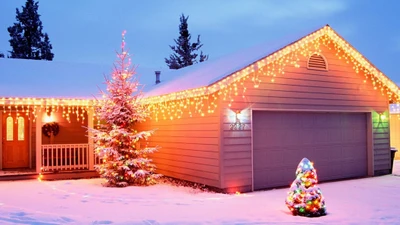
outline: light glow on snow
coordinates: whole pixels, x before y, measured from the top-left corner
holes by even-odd
[[[178,187],[165,184],[159,184],[147,187],[107,188],[101,186],[102,179],[71,180],[38,182],[34,180],[5,182],[0,182],[0,224],[4,225],[13,224],[175,224],[179,225],[188,224],[309,224],[400,224],[400,218],[398,214],[398,204],[400,197],[397,193],[400,188],[400,176],[390,175],[384,176],[325,183],[319,185],[323,191],[328,209],[328,215],[316,218],[293,216],[284,203],[289,188],[238,194],[226,194],[202,192],[186,187]]]

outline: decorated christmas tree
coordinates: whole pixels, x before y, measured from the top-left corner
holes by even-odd
[[[122,34],[121,52],[117,54],[117,61],[114,65],[114,69],[112,73],[111,79],[106,78],[107,92],[102,93],[103,99],[99,101],[96,109],[96,113],[103,125],[98,129],[92,129],[95,153],[100,157],[101,161],[100,165],[95,166],[101,177],[107,180],[106,186],[124,187],[130,185],[147,185],[154,184],[160,176],[155,173],[156,166],[152,162],[148,155],[156,151],[156,147],[151,148],[149,147],[140,148],[139,141],[150,137],[154,131],[140,131],[135,130],[135,124],[144,121],[149,115],[147,108],[141,104],[141,99],[142,95],[139,89],[139,83],[136,75],[135,69],[131,64],[131,60],[129,55],[125,48],[125,30]]]
[[[313,163],[308,160],[307,158],[303,158],[299,164],[296,171],[296,178],[291,185],[288,195],[285,202],[288,208],[289,208],[293,215],[297,215],[311,217],[321,216],[326,215],[326,209],[325,202],[324,198],[320,189],[317,185],[318,181],[316,171],[313,166]]]

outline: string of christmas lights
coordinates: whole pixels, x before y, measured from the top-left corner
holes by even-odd
[[[293,215],[297,215],[311,217],[321,216],[326,215],[327,211],[326,210],[325,200],[320,189],[317,184],[318,182],[316,169],[314,168],[313,163],[308,160],[307,158],[303,158],[299,164],[296,170],[296,179],[292,183],[289,190],[287,198],[284,200],[287,206]]]
[[[209,86],[157,96],[150,97],[142,99],[142,103],[150,108],[151,118],[157,121],[161,119],[166,120],[180,119],[185,112],[190,116],[196,114],[202,116],[214,113],[218,107],[219,98],[228,103],[229,108],[237,96],[246,97],[246,83],[252,82],[254,88],[258,88],[261,82],[269,82],[274,83],[277,76],[284,76],[286,66],[293,66],[299,68],[300,57],[308,57],[313,54],[317,53],[321,53],[321,47],[324,46],[334,50],[338,59],[343,60],[347,63],[352,65],[355,72],[364,76],[363,83],[371,82],[374,89],[381,92],[381,94],[387,96],[389,103],[393,104],[394,110],[400,111],[400,90],[398,86],[377,69],[333,30],[328,25],[315,32],[248,66],[241,70],[236,72]],[[13,110],[21,113],[32,114],[34,120],[42,110],[62,110],[64,115],[68,120],[70,113],[77,113],[82,122],[85,113],[89,111],[94,112],[94,108],[98,107],[100,101],[92,100],[75,99],[35,98],[0,98],[0,105],[3,109],[3,113]],[[100,123],[98,115],[94,114],[93,119]]]
[[[210,86],[158,96],[151,97],[143,100],[151,107],[154,120],[180,118],[182,115],[182,109],[187,109],[189,116],[195,113],[199,115],[203,116],[207,113],[213,113],[217,107],[217,96],[222,96],[222,100],[227,103],[230,108],[236,96],[241,95],[244,99],[246,90],[245,83],[252,82],[254,88],[258,88],[261,82],[269,82],[274,83],[276,77],[285,73],[285,68],[289,65],[299,68],[300,57],[308,57],[314,53],[320,54],[322,45],[332,50],[332,44],[338,58],[352,64],[355,72],[364,75],[363,83],[367,83],[370,80],[375,90],[379,90],[381,94],[387,96],[389,103],[399,103],[400,99],[400,91],[397,85],[389,79],[374,67],[359,53],[338,35],[328,26],[325,27],[278,51],[258,61]]]

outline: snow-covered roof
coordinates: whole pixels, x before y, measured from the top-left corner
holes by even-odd
[[[380,71],[330,27],[327,25],[316,30],[306,31],[299,34],[283,38],[275,42],[270,42],[212,61],[208,61],[174,71],[165,72],[175,78],[160,84],[146,93],[147,99],[149,103],[153,103],[187,98],[205,95],[213,93],[245,76],[253,70],[257,70],[259,66],[257,62],[269,63],[276,60],[280,57],[293,51],[299,46],[305,45],[319,38],[324,35],[326,35],[343,48],[344,52],[352,56],[377,79],[396,95],[400,100],[400,90],[398,86]],[[241,71],[245,73],[236,74]]]
[[[232,54],[221,57],[217,59],[207,61],[176,70],[169,70],[164,72],[160,77],[167,76],[172,77],[176,79],[169,79],[159,84],[145,95],[149,97],[157,96],[193,89],[209,86],[222,79],[273,53],[315,31],[317,29],[310,29],[299,33],[284,37],[272,42],[271,41],[260,44],[256,46],[241,50]]]
[[[105,74],[108,78],[111,73],[113,68],[112,62],[109,64],[78,63],[49,61],[36,60],[16,59],[0,58],[0,74],[1,78],[0,87],[0,98],[55,98],[92,99],[99,96],[100,90],[106,90],[104,79]],[[141,84],[146,84],[143,88],[144,91],[151,89],[155,83],[155,76],[154,69],[148,68],[137,67],[136,71]]]
[[[0,84],[0,98],[5,98],[9,97],[16,98],[60,98],[91,99],[99,94],[99,88],[105,91],[104,75],[110,75],[113,67],[112,61],[108,64],[81,63],[50,61],[17,59],[0,58],[0,76],[2,76],[2,80]],[[312,29],[296,35],[292,35],[274,42],[265,43],[215,60],[211,60],[184,68],[177,70],[161,70],[161,83],[155,85],[155,76],[154,71],[160,69],[146,68],[138,66],[136,71],[139,76],[139,83],[144,85],[143,89],[146,97],[156,96],[208,86],[225,77],[276,51],[316,30]]]
[[[294,50],[296,46],[300,46],[315,40],[323,35],[327,35],[344,48],[346,52],[354,57],[378,79],[394,93],[400,95],[399,87],[377,69],[332,29],[328,25],[321,28],[309,30],[271,42],[266,43],[217,59],[204,62],[177,70],[161,70],[161,83],[155,85],[155,76],[154,71],[160,69],[137,67],[137,73],[140,84],[144,85],[143,91],[147,100],[151,103],[204,95],[212,93],[230,84],[240,77],[231,76],[240,71],[245,71],[238,76],[245,76],[248,71],[258,69],[258,62],[268,63]],[[107,64],[73,63],[63,62],[0,58],[0,74],[2,78],[0,84],[0,98],[54,98],[65,99],[69,98],[80,99],[92,99],[99,94],[99,88],[105,91],[104,75],[110,75],[113,67],[113,63]]]

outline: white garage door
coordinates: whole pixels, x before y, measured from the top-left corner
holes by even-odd
[[[253,111],[253,154],[254,190],[276,187],[289,186],[295,178],[295,171],[299,162],[305,157],[313,161],[316,169],[319,181],[323,181],[346,178],[361,177],[367,175],[367,118],[365,113],[319,113],[297,112],[279,112]]]

